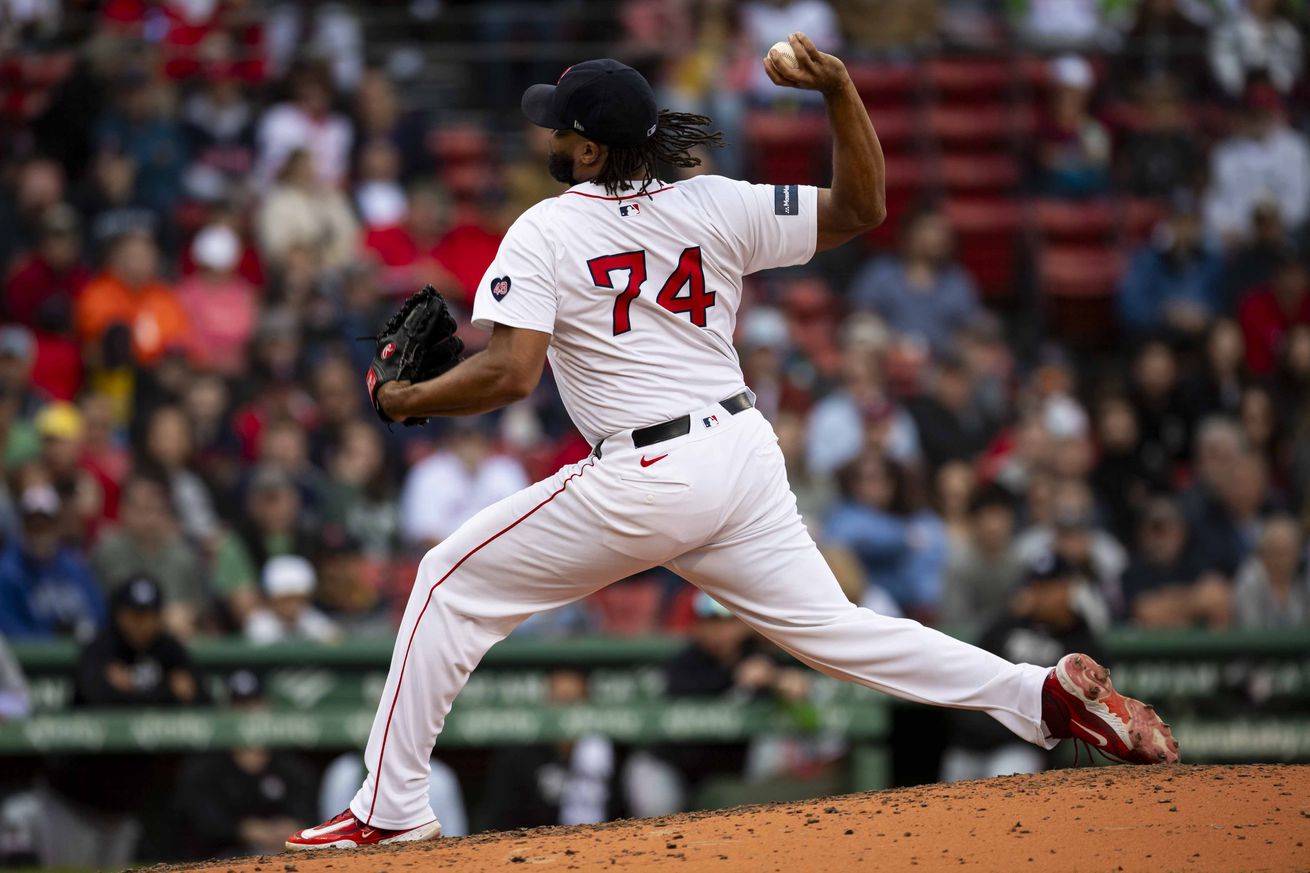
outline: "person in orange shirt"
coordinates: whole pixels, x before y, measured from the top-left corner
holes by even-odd
[[[159,255],[153,239],[146,232],[127,232],[114,243],[107,262],[107,269],[87,285],[77,303],[76,322],[78,336],[86,346],[91,360],[98,360],[98,344],[106,331],[115,324],[125,325],[130,332],[134,359],[141,365],[153,364],[168,348],[184,345],[188,332],[188,317],[178,297],[158,276]]]

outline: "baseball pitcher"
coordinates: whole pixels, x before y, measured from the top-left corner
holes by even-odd
[[[848,602],[797,513],[775,436],[745,384],[732,341],[744,274],[800,263],[869,231],[884,219],[884,161],[876,132],[842,62],[797,33],[762,61],[775,84],[822,93],[834,136],[832,188],[753,184],[707,175],[669,184],[656,178],[656,165],[695,166],[692,148],[718,142],[705,117],[657,110],[652,89],[639,72],[610,59],[572,65],[554,85],[534,85],[522,97],[527,119],[552,131],[548,172],[570,189],[529,209],[511,227],[484,278],[473,309],[473,325],[492,332],[486,350],[467,359],[438,294],[422,291],[384,329],[366,385],[383,420],[415,423],[431,416],[478,415],[529,395],[549,358],[564,405],[594,449],[588,458],[482,511],[423,558],[398,634],[388,678],[366,749],[367,777],[349,807],[337,817],[289,837],[287,848],[347,847],[429,839],[441,834],[428,803],[429,756],[453,701],[486,651],[532,614],[564,605],[653,565],[664,565],[708,593],[765,637],[816,670],[911,701],[985,711],[1020,737],[1046,749],[1071,736],[1133,764],[1177,761],[1178,745],[1153,709],[1115,692],[1104,669],[1086,656],[1068,655],[1053,669],[1009,662],[909,620],[885,617]]]

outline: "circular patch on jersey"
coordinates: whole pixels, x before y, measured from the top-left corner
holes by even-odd
[[[380,356],[381,359],[386,360],[390,358],[394,354],[395,348],[394,342],[388,342],[381,351]]]
[[[490,288],[491,292],[494,298],[498,301],[502,300],[509,292],[512,284],[510,277],[506,276],[504,277],[499,277],[491,279]]]

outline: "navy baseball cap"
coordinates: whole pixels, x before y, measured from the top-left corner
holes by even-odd
[[[605,145],[632,146],[643,144],[655,134],[658,118],[654,94],[647,80],[634,69],[613,59],[599,59],[582,62],[566,69],[556,85],[539,84],[529,87],[524,93],[521,104],[523,113],[533,124],[550,129],[571,129],[588,139]]]

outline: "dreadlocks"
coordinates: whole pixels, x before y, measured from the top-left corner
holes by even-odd
[[[685,168],[701,165],[701,159],[692,155],[691,150],[700,145],[724,147],[723,132],[705,130],[713,119],[704,115],[661,110],[658,115],[656,133],[645,143],[638,146],[611,146],[601,170],[593,181],[603,186],[609,195],[616,195],[634,180],[643,180],[638,193],[644,193],[651,181],[657,177],[660,163]]]

